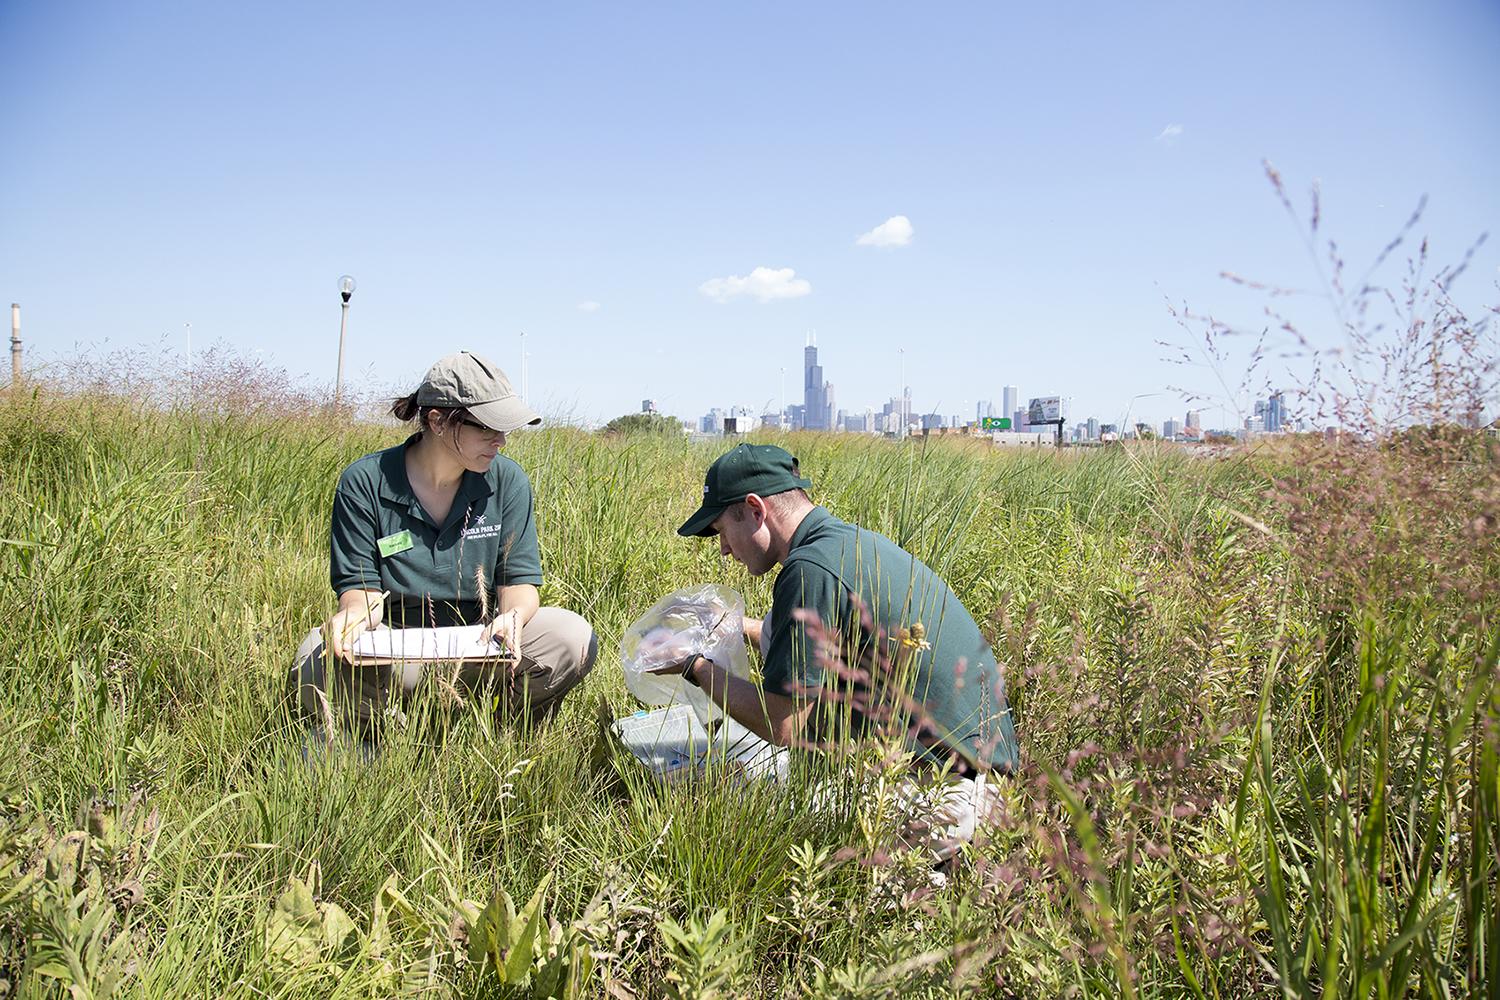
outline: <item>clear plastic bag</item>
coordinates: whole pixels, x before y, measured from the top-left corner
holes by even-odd
[[[660,675],[651,672],[701,654],[738,677],[749,678],[749,661],[744,642],[744,602],[742,596],[730,588],[709,584],[678,590],[663,598],[625,631],[621,644],[621,659],[628,691],[648,706],[687,702],[704,723],[723,714],[699,687],[687,683],[680,675]]]

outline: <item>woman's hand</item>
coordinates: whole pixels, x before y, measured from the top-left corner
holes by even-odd
[[[482,634],[482,641],[497,643],[506,653],[519,652],[521,627],[522,618],[518,609],[500,612],[485,628]]]
[[[336,659],[349,660],[353,642],[358,635],[379,625],[383,618],[383,603],[386,595],[382,592],[363,590],[351,590],[340,595],[340,607],[325,624],[323,629],[325,648]]]
[[[506,651],[520,655],[523,627],[539,609],[539,592],[536,586],[527,584],[497,586],[495,593],[496,614],[482,634],[486,642],[500,638]]]

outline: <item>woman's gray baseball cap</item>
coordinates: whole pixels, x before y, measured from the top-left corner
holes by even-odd
[[[541,424],[541,418],[525,404],[504,372],[496,365],[468,351],[464,351],[442,358],[429,369],[417,391],[417,405],[466,409],[473,419],[496,431],[511,432],[523,426]]]

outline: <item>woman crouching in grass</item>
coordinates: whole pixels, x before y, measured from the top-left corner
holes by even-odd
[[[418,426],[405,443],[360,458],[341,473],[332,504],[330,578],[339,608],[321,628],[311,631],[299,648],[293,678],[301,711],[311,722],[327,718],[331,704],[367,737],[374,736],[383,715],[400,709],[390,698],[397,685],[401,701],[410,698],[437,669],[420,663],[354,667],[349,653],[358,634],[382,624],[395,628],[439,627],[487,622],[485,634],[515,650],[514,636],[520,635],[518,666],[466,666],[441,678],[448,690],[494,691],[505,714],[536,723],[552,717],[565,694],[585,676],[595,661],[598,641],[589,622],[568,609],[538,606],[542,576],[530,479],[517,463],[498,454],[510,432],[540,422],[498,366],[464,351],[436,362],[415,392],[394,402],[391,413]]]

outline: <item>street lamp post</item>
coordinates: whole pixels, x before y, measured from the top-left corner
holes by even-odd
[[[10,345],[11,349],[12,387],[19,389],[22,378],[22,342],[20,334],[20,307],[18,303],[11,303],[11,318],[12,324]]]
[[[1137,394],[1130,399],[1120,424],[1120,435],[1123,440],[1129,427],[1129,415],[1135,401],[1144,398],[1150,398],[1164,394],[1160,392],[1150,392]]]
[[[338,283],[338,288],[341,299],[341,320],[339,340],[338,361],[334,401],[336,406],[341,403],[344,360],[344,351],[350,300],[357,284],[352,276],[346,274],[340,277]]]

